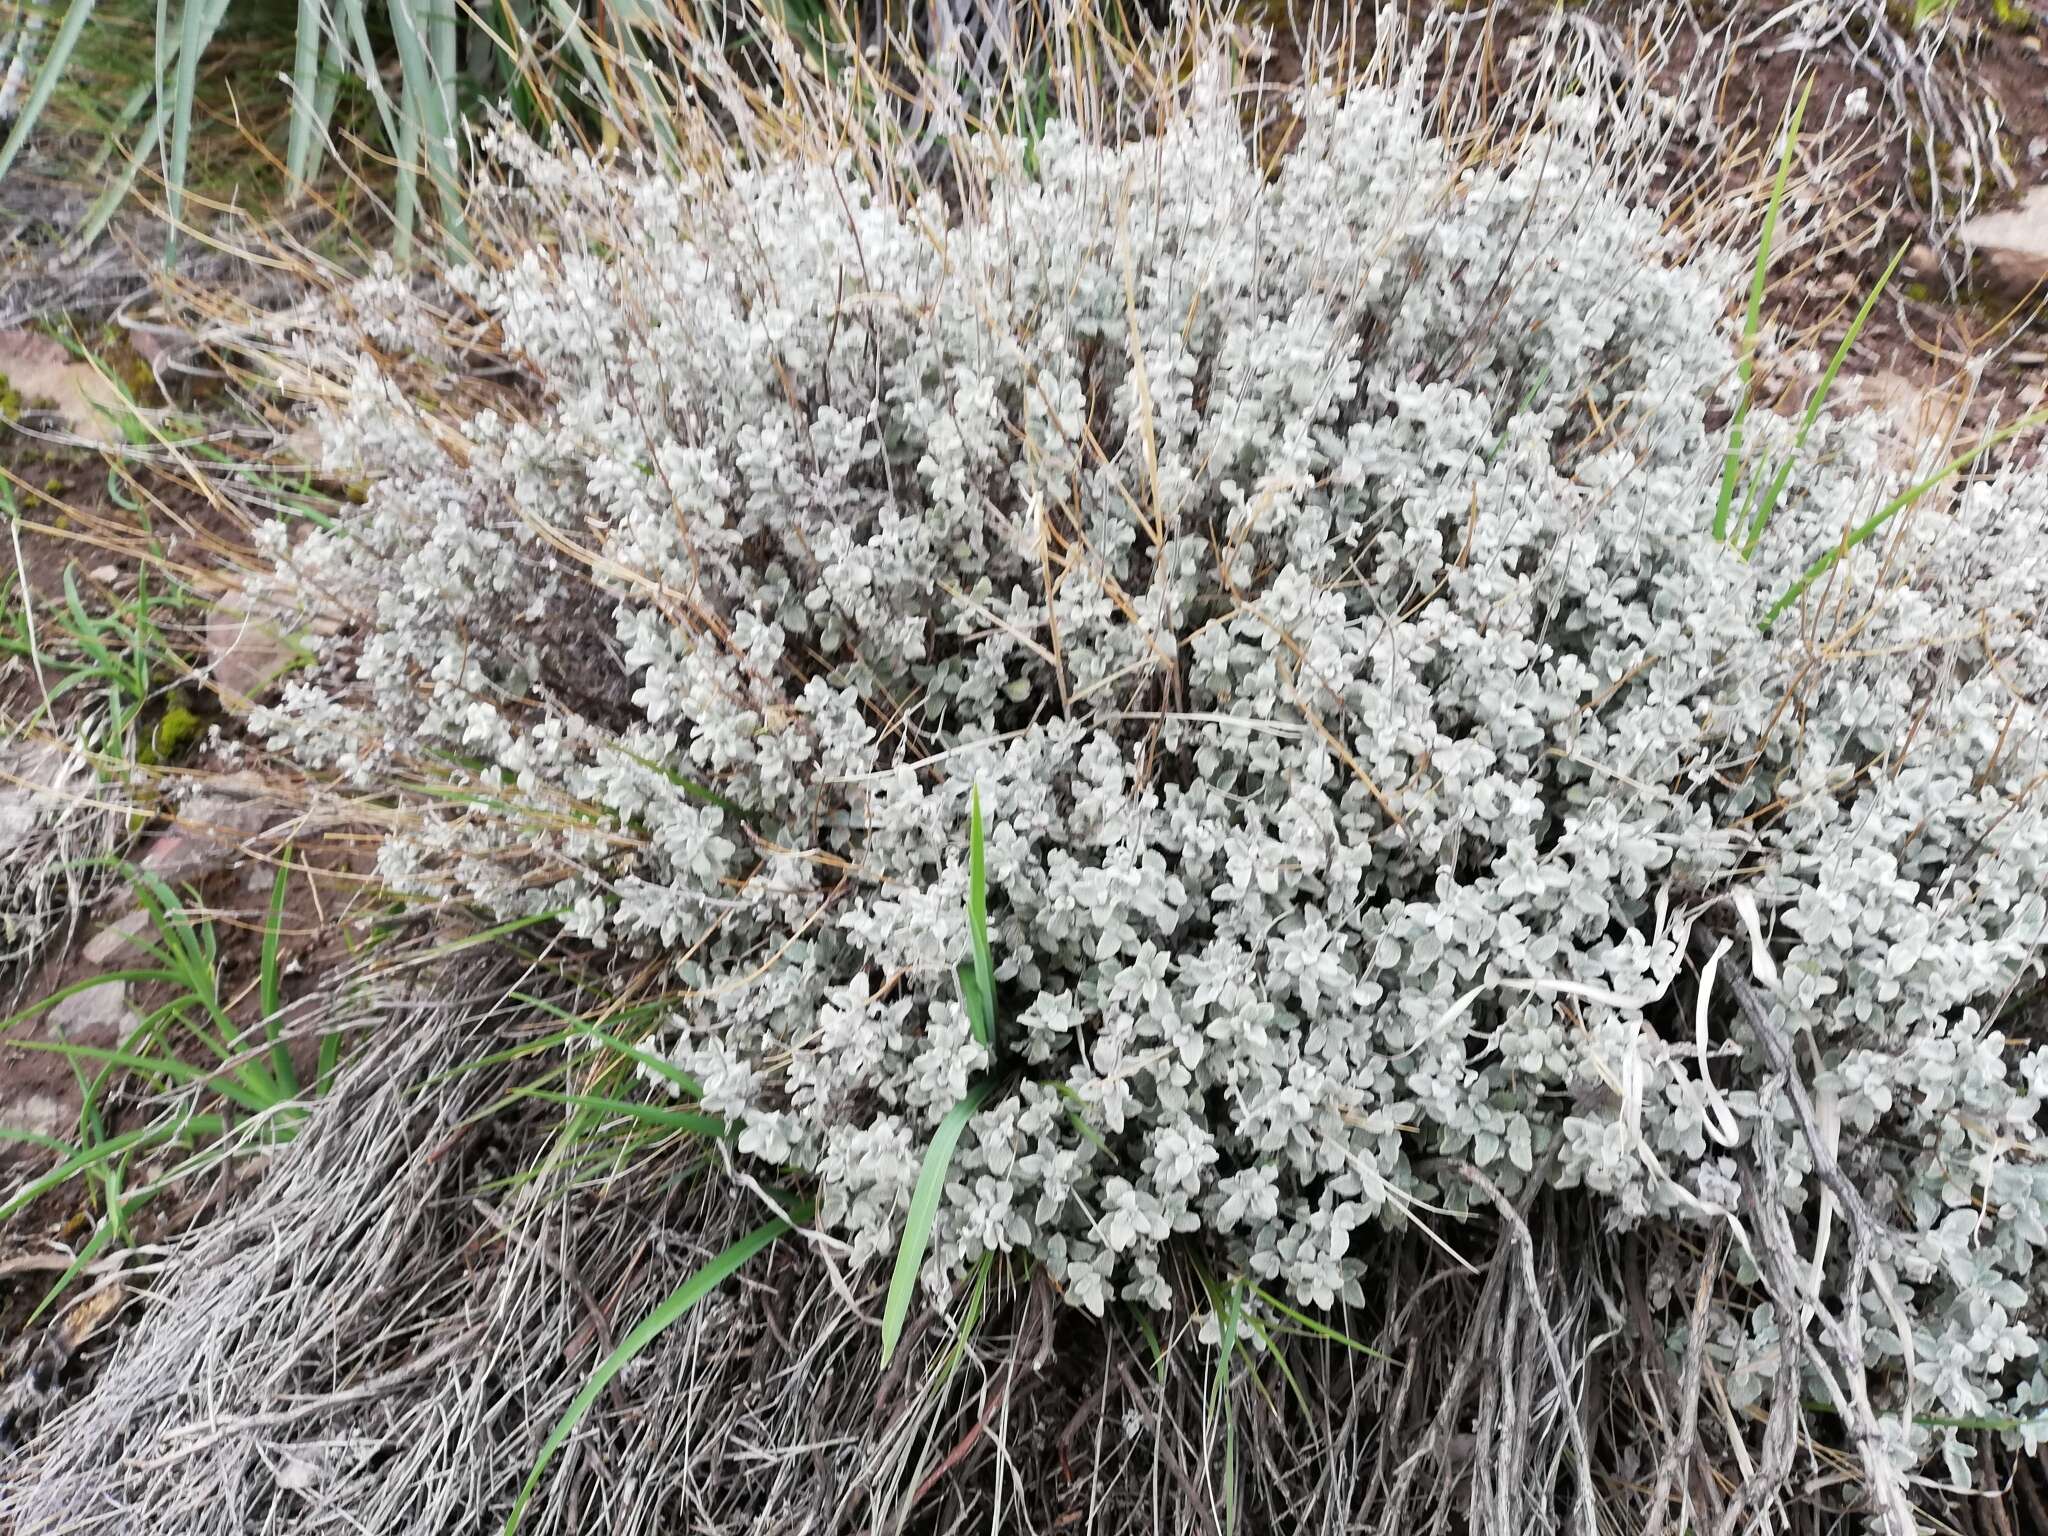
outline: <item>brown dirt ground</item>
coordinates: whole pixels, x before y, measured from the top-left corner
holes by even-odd
[[[167,564],[202,594],[213,585],[209,574],[248,560],[240,517],[179,472],[114,468],[97,448],[64,443],[31,399],[0,425],[0,471],[16,492],[19,566],[10,541],[4,563],[10,578],[23,575],[38,607],[60,600],[68,568],[90,608],[132,593],[146,562]],[[35,1362],[61,1376],[87,1340],[100,1338],[121,1310],[79,1287],[30,1334],[25,1324],[92,1225],[76,1186],[56,1190],[0,1226],[0,1399]],[[367,845],[341,827],[295,838],[279,946],[287,1004],[342,966],[364,892]],[[192,881],[193,911],[211,917],[220,943],[220,986],[238,1023],[254,1024],[263,930],[281,842],[272,838],[241,852],[227,847]],[[169,810],[153,803],[157,790],[183,783],[202,789],[208,780],[252,766],[239,722],[204,684],[170,676],[160,685],[219,733],[202,739],[154,778],[121,791],[144,808],[126,854],[139,859],[157,838],[175,835]],[[0,976],[0,1015],[125,962],[123,956],[88,962],[84,942],[134,908],[126,888],[118,884],[91,910],[75,914],[73,942],[45,954],[27,976]],[[14,1106],[44,1097],[75,1116],[80,1099],[76,1076],[62,1056],[12,1047],[0,1039],[0,1101]],[[160,1241],[203,1215],[234,1184],[231,1178],[209,1183],[197,1198],[150,1209],[136,1230],[139,1242]],[[35,680],[27,666],[0,659],[0,722],[25,722],[41,703]],[[204,664],[204,601],[167,629],[167,641],[187,664]],[[0,1143],[0,1190],[40,1167],[44,1154],[17,1143]],[[144,1105],[117,1092],[109,1101],[111,1134],[140,1122]],[[166,404],[132,353],[125,374],[139,401],[152,407]],[[166,988],[154,984],[129,988],[129,1010],[144,1012],[167,1001]],[[8,1033],[48,1039],[38,1019]],[[160,701],[140,722],[145,740],[163,706]],[[145,533],[137,507],[145,508],[155,539]],[[187,398],[179,404],[203,411],[207,402]]]

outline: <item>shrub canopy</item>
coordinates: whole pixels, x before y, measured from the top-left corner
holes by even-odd
[[[947,200],[850,150],[670,180],[503,142],[493,216],[550,234],[452,283],[523,381],[497,408],[451,425],[408,401],[389,347],[351,357],[327,451],[372,478],[365,504],[292,557],[285,585],[372,616],[261,720],[275,746],[388,791],[428,772],[444,787],[383,850],[386,879],[509,914],[564,909],[571,933],[627,956],[661,955],[679,992],[667,1048],[754,1160],[816,1176],[822,1221],[866,1261],[894,1249],[932,1128],[984,1076],[996,1084],[958,1145],[926,1268],[935,1283],[989,1251],[1027,1251],[1077,1306],[1172,1305],[1177,1248],[1303,1308],[1359,1299],[1379,1224],[1422,1222],[1459,1245],[1465,1161],[1507,1190],[1586,1187],[1616,1222],[1730,1223],[1738,1233],[1714,1350],[1738,1402],[1767,1386],[1795,1302],[1859,1329],[1885,1402],[1947,1416],[2048,1413],[2042,1366],[2047,1056],[2029,1019],[2044,926],[2040,594],[2048,479],[2009,474],[1915,506],[1765,632],[1759,617],[1806,564],[1898,488],[1872,421],[1822,421],[1753,558],[1709,535],[1733,377],[1725,258],[1681,251],[1601,170],[1599,128],[1565,110],[1508,162],[1467,167],[1435,140],[1409,92],[1304,95],[1299,143],[1265,175],[1220,92],[1130,142],[1100,144],[1057,118],[1036,139],[970,138]],[[999,1026],[991,1048],[974,1039],[956,972],[968,960],[969,794],[980,788]],[[373,333],[422,348],[388,278],[357,293]],[[1794,451],[1787,423],[1751,416],[1746,485]],[[1818,1302],[1772,1255],[1820,1276]]]

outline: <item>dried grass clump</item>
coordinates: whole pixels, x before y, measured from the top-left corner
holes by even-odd
[[[1060,1305],[1042,1272],[998,1270],[976,1294],[977,1325],[928,1314],[896,1369],[877,1376],[865,1312],[825,1243],[779,1249],[654,1342],[606,1392],[525,1513],[522,1531],[848,1531],[988,1524],[1023,1530],[1418,1529],[1505,1513],[1542,1530],[1575,1507],[1568,1443],[1590,1434],[1601,1478],[1582,1495],[1639,1529],[1652,1412],[1675,1432],[1680,1386],[1649,1316],[1688,1302],[1664,1290],[1692,1256],[1602,1234],[1583,1199],[1541,1204],[1498,1258],[1467,1274],[1418,1236],[1389,1240],[1372,1304],[1340,1319],[1360,1344],[1280,1326],[1216,1394],[1215,1355],[1180,1324],[1147,1343],[1127,1318],[1099,1325]],[[555,963],[517,974],[445,966],[437,976],[371,978],[334,1017],[372,1042],[264,1173],[147,1269],[148,1307],[97,1378],[0,1477],[0,1518],[22,1533],[450,1532],[500,1528],[541,1439],[606,1351],[689,1272],[771,1209],[675,1142],[664,1157],[619,1158],[615,1134],[571,1143],[536,1094],[557,1077],[537,1043],[555,1023],[525,1000]],[[1557,1379],[1546,1339],[1580,1365]]]
[[[93,893],[105,883],[105,863],[121,843],[126,815],[95,771],[95,759],[83,747],[59,740],[21,735],[0,742],[0,996],[12,1000],[40,957],[69,934]]]

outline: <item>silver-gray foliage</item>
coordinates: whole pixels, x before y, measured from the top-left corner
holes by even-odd
[[[1567,109],[1509,164],[1464,168],[1401,90],[1304,97],[1301,141],[1268,177],[1220,94],[1137,141],[1105,147],[1056,120],[1036,142],[969,140],[956,203],[904,191],[852,152],[673,181],[503,143],[498,212],[551,232],[497,267],[457,275],[461,317],[517,361],[526,393],[450,428],[409,405],[395,367],[361,352],[327,431],[333,460],[371,478],[361,510],[292,555],[300,598],[373,615],[261,720],[276,747],[385,791],[427,772],[464,793],[414,798],[380,865],[390,882],[515,914],[566,908],[570,932],[631,959],[660,954],[679,993],[671,1047],[751,1159],[816,1175],[823,1222],[864,1262],[893,1249],[931,1129],[984,1072],[1000,1080],[957,1152],[926,1275],[936,1283],[987,1251],[1028,1250],[1077,1305],[1169,1304],[1168,1246],[1181,1239],[1296,1305],[1358,1297],[1379,1225],[1420,1222],[1461,1245],[1465,1160],[1505,1187],[1588,1188],[1615,1220],[1734,1224],[1729,1295],[1762,1298],[1773,1232],[1796,1250],[1802,1283],[1720,1317],[1714,1353],[1738,1402],[1769,1387],[1791,1296],[1809,1317],[1852,1313],[1887,1418],[2042,1414],[2048,1062],[2029,1009],[2045,918],[2040,567],[2048,478],[2006,474],[1919,502],[1765,633],[1768,600],[1899,485],[1871,421],[1822,422],[1752,557],[1708,535],[1734,383],[1726,260],[1680,254],[1601,174],[1597,130]],[[954,972],[967,957],[968,795],[986,807],[1000,1059],[974,1042]],[[420,346],[395,282],[356,295],[371,332]],[[1793,450],[1787,425],[1753,416],[1745,437],[1752,468]],[[1816,1178],[1831,1161],[1869,1202],[1866,1234]],[[1812,1112],[1804,1124],[1764,1036],[1786,1043]]]

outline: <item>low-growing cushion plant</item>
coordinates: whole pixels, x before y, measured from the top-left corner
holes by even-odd
[[[1977,1427],[2042,1439],[2048,1057],[2035,1011],[2044,931],[2040,593],[2048,477],[2009,470],[1910,497],[1870,421],[1746,416],[1738,474],[1772,489],[1769,529],[1713,534],[1739,369],[1727,302],[1741,261],[1684,248],[1607,170],[1613,128],[1566,104],[1511,158],[1469,163],[1433,136],[1414,88],[1302,92],[1298,140],[1276,168],[1251,154],[1235,103],[1209,76],[1185,105],[1121,140],[1056,116],[1031,138],[965,136],[942,192],[868,140],[675,178],[499,139],[478,226],[549,232],[448,277],[435,333],[389,271],[355,290],[352,332],[309,329],[297,364],[331,380],[327,455],[369,485],[362,506],[280,566],[284,594],[361,616],[258,722],[274,748],[412,807],[379,862],[391,884],[515,916],[560,910],[567,933],[675,985],[663,1048],[759,1175],[801,1174],[856,1266],[897,1255],[934,1136],[954,1136],[920,1272],[936,1288],[991,1254],[1023,1254],[1079,1309],[1210,1307],[1175,1256],[1234,1282],[1214,1329],[1281,1305],[1307,1317],[1364,1295],[1380,1232],[1417,1223],[1462,1246],[1454,1216],[1547,1189],[1590,1191],[1609,1225],[1674,1224],[1729,1239],[1707,1338],[1733,1407],[1791,1389],[1839,1413],[1894,1524],[1899,1474]],[[491,350],[514,383],[459,420],[412,397],[406,367]]]

